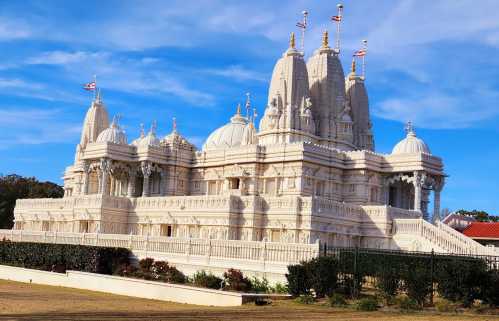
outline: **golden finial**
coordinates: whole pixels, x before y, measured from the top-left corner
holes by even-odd
[[[295,49],[295,36],[294,32],[291,33],[290,42],[290,48]]]
[[[322,41],[322,46],[323,48],[327,48],[329,47],[328,42],[328,32],[326,29],[323,34]]]
[[[241,114],[241,105],[239,102],[237,106],[236,114],[239,115]]]
[[[354,74],[356,73],[356,65],[355,58],[352,59],[351,68],[351,73]]]

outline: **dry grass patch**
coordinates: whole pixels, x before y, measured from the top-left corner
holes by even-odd
[[[276,301],[270,306],[245,305],[241,307],[228,308],[218,307],[206,307],[135,298],[74,289],[4,281],[0,281],[0,320],[139,320],[199,320],[208,321],[217,320],[221,321],[276,320],[284,321],[297,320],[303,321],[314,320],[340,320],[344,321],[385,320],[393,321],[397,320],[408,321],[419,320],[442,321],[451,320],[455,321],[462,320],[470,321],[475,320],[499,320],[499,317],[491,316],[467,315],[435,315],[418,313],[412,314],[406,314],[379,312],[360,312],[349,309],[331,308],[323,304],[305,305],[298,304],[292,301]]]

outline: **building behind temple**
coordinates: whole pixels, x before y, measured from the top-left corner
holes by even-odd
[[[244,112],[239,105],[228,123],[212,132],[200,151],[184,137],[174,123],[170,135],[157,137],[155,125],[130,142],[116,119],[111,121],[103,101],[98,94],[86,114],[80,141],[76,148],[75,163],[67,168],[64,175],[64,202],[47,199],[18,201],[15,211],[15,229],[37,231],[149,235],[154,236],[301,243],[313,243],[318,240],[340,246],[424,249],[427,241],[394,238],[392,223],[394,219],[438,219],[441,193],[445,177],[442,160],[431,153],[428,147],[409,125],[406,135],[393,149],[391,154],[376,154],[365,79],[356,73],[354,60],[349,73],[345,76],[337,49],[329,47],[328,34],[324,33],[321,45],[306,62],[303,53],[296,50],[293,35],[289,47],[277,61],[269,85],[267,106],[258,123],[248,99]],[[433,209],[427,208],[433,194]]]

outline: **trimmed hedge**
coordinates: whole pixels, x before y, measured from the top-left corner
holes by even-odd
[[[97,247],[92,246],[63,244],[19,242],[12,242],[4,240],[0,242],[0,264],[41,270],[63,272],[70,270],[104,274],[113,274],[120,266],[129,264],[130,251],[123,248]]]

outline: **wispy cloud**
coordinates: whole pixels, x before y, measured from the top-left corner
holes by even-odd
[[[499,96],[499,92],[486,89],[481,89],[469,93],[470,100],[464,100],[459,97],[442,94],[441,92],[426,92],[423,94],[412,95],[402,98],[397,97],[389,98],[374,105],[373,114],[378,117],[403,122],[410,120],[415,123],[417,127],[440,129],[452,129],[469,127],[476,123],[495,117],[499,115],[499,110],[496,106]]]
[[[269,75],[245,68],[239,65],[233,65],[225,68],[217,69],[206,69],[201,71],[214,75],[228,78],[239,81],[253,81],[264,82],[269,81]]]
[[[51,143],[64,143],[71,142],[79,136],[81,131],[81,124],[60,120],[63,113],[62,109],[12,108],[0,109],[0,128],[2,128],[2,136],[0,140],[0,149],[7,149],[18,144],[31,145],[35,145]]]
[[[32,34],[30,26],[26,23],[16,19],[10,18],[4,16],[0,16],[0,41],[5,41],[21,39],[27,38],[31,36]]]

